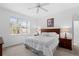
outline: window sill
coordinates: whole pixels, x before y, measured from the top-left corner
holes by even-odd
[[[27,35],[29,33],[25,34],[8,34],[11,35],[15,36],[18,35]]]

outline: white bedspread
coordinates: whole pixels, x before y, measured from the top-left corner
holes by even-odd
[[[56,48],[59,42],[59,39],[58,38],[60,37],[56,36],[51,36],[53,37],[45,36],[33,36],[26,38],[25,43],[26,44],[35,49],[39,51],[42,51],[44,55],[49,56],[53,55],[54,51]]]

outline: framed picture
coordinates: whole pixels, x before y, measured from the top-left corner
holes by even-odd
[[[47,27],[54,27],[54,18],[50,18],[52,19],[48,19],[47,22]]]

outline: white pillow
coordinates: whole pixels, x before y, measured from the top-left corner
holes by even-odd
[[[48,36],[49,35],[48,32],[42,32],[42,34],[40,35],[44,36]]]
[[[54,37],[59,37],[59,35],[55,32],[49,32],[49,34],[48,32],[49,36]]]
[[[44,32],[43,31],[42,36],[56,36],[58,34],[54,32]]]

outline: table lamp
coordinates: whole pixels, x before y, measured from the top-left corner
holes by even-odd
[[[65,38],[67,38],[67,34],[69,31],[69,27],[63,27],[62,30],[62,32],[66,33],[65,34]]]

